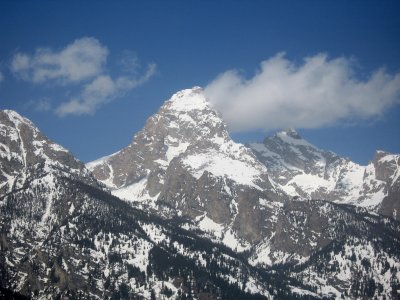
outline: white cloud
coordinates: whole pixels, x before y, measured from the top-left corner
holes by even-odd
[[[286,127],[301,128],[316,128],[336,123],[342,121],[356,121],[379,117],[389,108],[400,102],[400,73],[391,76],[383,69],[376,70],[368,79],[358,79],[355,75],[354,65],[351,60],[344,58],[329,59],[325,54],[319,54],[305,59],[301,65],[297,65],[285,58],[283,54],[278,54],[270,59],[262,62],[260,70],[251,79],[246,79],[238,72],[234,70],[228,71],[220,75],[206,87],[205,92],[216,109],[220,111],[232,131],[245,131],[257,129],[267,130]]]
[[[93,114],[97,108],[105,104],[144,83],[155,73],[156,65],[151,63],[144,75],[139,78],[133,77],[123,76],[113,79],[108,75],[102,75],[97,77],[91,82],[85,85],[79,95],[60,105],[56,110],[57,116]]]
[[[85,37],[76,40],[59,51],[55,51],[49,48],[38,48],[33,55],[22,53],[16,53],[13,58],[11,64],[11,71],[18,77],[24,80],[36,83],[43,83],[49,81],[54,81],[63,84],[77,82],[100,75],[101,74],[108,55],[108,49],[100,43],[97,39],[90,37]]]
[[[4,79],[4,74],[3,76],[2,72],[0,72],[0,84]]]
[[[60,84],[62,88],[72,85],[81,90],[75,97],[61,103],[51,105],[50,101],[46,98],[34,102],[30,101],[28,105],[40,111],[46,111],[53,110],[58,116],[75,115],[94,114],[97,108],[121,96],[145,82],[155,73],[156,65],[150,64],[144,74],[139,74],[140,66],[139,61],[134,51],[124,51],[118,64],[121,75],[113,77],[105,71],[109,50],[93,37],[85,37],[76,40],[57,52],[49,48],[37,48],[32,55],[24,53],[16,53],[11,62],[11,72],[20,79],[38,84]]]

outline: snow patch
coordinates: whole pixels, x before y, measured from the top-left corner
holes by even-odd
[[[147,180],[148,182],[147,176],[139,181],[126,187],[121,188],[116,190],[113,190],[112,193],[113,195],[122,199],[125,200],[133,202],[140,202],[148,200],[153,203],[158,197],[158,195],[151,197],[148,192],[147,187]]]
[[[201,219],[198,223],[198,227],[202,230],[206,232],[210,232],[214,234],[216,237],[221,238],[222,236],[222,232],[224,228],[224,226],[215,222],[211,219],[205,215],[200,217]]]
[[[223,237],[222,243],[227,246],[233,250],[237,252],[242,252],[248,250],[251,246],[250,244],[246,242],[242,242],[238,239],[236,235],[231,228],[224,232],[224,239]]]
[[[118,151],[114,153],[106,156],[104,156],[96,160],[86,163],[85,165],[89,170],[93,171],[93,169],[97,166],[104,164],[107,161],[112,157],[118,154],[121,151]]]
[[[239,184],[251,186],[260,189],[260,188],[255,182],[261,175],[261,171],[245,162],[235,159],[233,159],[217,151],[208,151],[210,152],[190,155],[186,156],[182,162],[192,170],[192,174],[197,180],[201,177],[205,171],[210,173],[217,177],[229,178]]]

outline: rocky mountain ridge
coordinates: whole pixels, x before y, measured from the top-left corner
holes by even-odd
[[[51,141],[46,137],[42,135],[38,128],[29,120],[10,110],[0,111],[0,156],[2,160],[2,166],[0,176],[0,192],[7,193],[14,189],[22,188],[29,180],[32,172],[40,170],[47,173],[56,173],[61,176],[68,176],[71,174],[83,181],[96,186],[98,183],[88,171],[82,163],[61,146]]]
[[[203,236],[229,247],[236,252],[249,252],[249,262],[256,266],[268,267],[281,264],[296,264],[309,260],[313,253],[346,235],[344,231],[338,230],[342,225],[333,218],[336,207],[331,202],[361,206],[378,213],[389,185],[384,181],[383,174],[396,183],[396,169],[391,169],[392,162],[388,158],[398,157],[384,155],[373,165],[364,168],[331,152],[323,151],[305,141],[293,130],[279,133],[274,137],[266,140],[266,145],[253,144],[249,145],[256,157],[249,155],[247,149],[231,140],[224,122],[208,103],[201,89],[195,88],[177,93],[161,107],[158,113],[150,117],[144,129],[135,136],[131,144],[116,154],[87,165],[99,180],[101,173],[112,165],[122,164],[129,170],[129,158],[140,153],[140,162],[133,165],[154,164],[145,174],[152,174],[144,179],[137,177],[137,183],[129,182],[129,186],[114,187],[113,194],[132,201],[150,199],[153,210],[167,218],[176,215],[195,221],[184,225],[192,231],[201,231]],[[228,158],[249,157],[248,161],[256,162],[244,166],[234,165],[233,174],[229,173],[231,167]],[[241,181],[234,174],[241,173],[252,180],[260,169],[264,175],[256,181]],[[238,155],[232,154],[232,145],[243,152]],[[304,210],[292,211],[299,201]],[[113,169],[110,173],[116,178],[121,175]],[[148,178],[156,178],[156,184],[149,184]],[[266,165],[266,170],[259,166],[257,159]],[[393,216],[388,200],[388,215]],[[153,186],[158,186],[158,190],[151,191]],[[102,181],[110,183],[110,177]],[[128,174],[125,169],[121,176]],[[298,181],[288,183],[293,178]],[[289,227],[294,229],[288,234]],[[172,212],[164,208],[173,208]],[[386,173],[385,168],[392,170]]]
[[[392,193],[392,186],[399,184],[400,168],[400,155],[377,151],[374,158],[367,166],[363,166],[341,157],[332,152],[319,149],[305,140],[295,131],[291,129],[277,133],[273,136],[265,139],[263,143],[252,143],[248,145],[258,158],[267,167],[270,178],[283,190],[292,197],[300,197],[306,199],[321,199],[364,207],[376,212],[383,212],[382,208],[383,202]],[[396,208],[390,210],[386,210],[385,214],[398,219]]]

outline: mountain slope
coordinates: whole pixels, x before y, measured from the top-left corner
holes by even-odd
[[[364,207],[368,207],[374,211],[383,212],[387,215],[396,217],[395,210],[381,209],[383,199],[391,193],[391,187],[398,184],[400,168],[400,156],[378,151],[371,163],[366,166],[361,166],[347,159],[340,157],[332,152],[320,150],[300,137],[298,133],[293,130],[286,130],[278,133],[271,137],[266,138],[263,143],[253,143],[249,145],[257,157],[265,164],[272,180],[291,197],[301,197],[307,199],[323,199],[340,203],[352,204]],[[399,203],[400,197],[390,202]]]
[[[22,219],[24,213],[28,213],[31,222],[27,223],[15,217],[4,224],[13,235],[16,227],[25,232],[34,231],[39,236],[44,236],[51,231],[53,224],[57,222],[54,218],[53,212],[58,209],[69,210],[68,204],[64,203],[62,208],[57,207],[58,200],[63,198],[63,190],[59,183],[59,177],[73,178],[98,188],[102,188],[83,164],[75,159],[67,150],[43,136],[37,128],[28,120],[22,117],[12,110],[0,111],[0,197],[2,210],[19,215]],[[17,193],[25,196],[9,200],[8,199]],[[20,209],[13,209],[15,204]]]

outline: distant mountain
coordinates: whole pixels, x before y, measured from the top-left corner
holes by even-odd
[[[377,151],[373,161],[366,166],[361,166],[345,158],[340,157],[333,152],[321,150],[303,139],[296,131],[290,129],[278,133],[271,137],[267,137],[263,143],[253,143],[249,145],[257,157],[267,167],[270,178],[283,190],[292,197],[300,197],[306,199],[322,199],[340,203],[351,204],[367,208],[373,211],[382,213],[400,220],[400,216],[397,212],[400,204],[400,195],[393,187],[398,186],[400,182],[400,154],[391,154],[381,151]]]
[[[272,142],[276,169],[270,168],[265,150],[260,152],[261,145],[250,148],[232,141],[220,116],[212,108],[199,87],[175,93],[148,122],[127,147],[112,155],[84,165],[63,148],[46,138],[31,122],[12,111],[0,111],[0,298],[27,296],[38,299],[263,299],[398,298],[400,287],[400,223],[393,218],[398,208],[400,186],[394,163],[399,157],[379,152],[373,167],[362,167],[311,146],[292,131],[277,134],[279,141]],[[322,179],[330,182],[337,177],[343,183],[360,168],[366,169],[363,179],[369,186],[358,199],[355,187],[337,185],[333,193],[321,183]],[[295,181],[302,175],[313,177],[313,182]],[[335,177],[334,165],[343,176]],[[327,162],[324,167],[318,165],[323,159]]]

